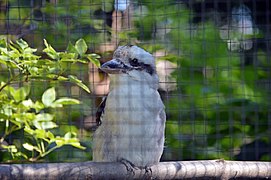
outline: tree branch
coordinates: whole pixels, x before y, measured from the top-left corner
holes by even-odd
[[[151,169],[147,171],[144,169],[134,169],[134,171],[127,171],[127,167],[124,164],[111,162],[105,163],[90,162],[72,163],[49,163],[27,164],[0,164],[0,179],[134,179],[177,179],[196,178],[219,179],[242,178],[271,178],[271,162],[253,162],[235,161],[213,160],[207,160],[205,161],[189,161],[167,162],[162,162],[156,165],[150,166]]]

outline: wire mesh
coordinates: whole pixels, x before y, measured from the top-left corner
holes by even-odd
[[[88,46],[88,52],[101,55],[100,62],[104,63],[112,58],[113,52],[119,45],[128,44],[135,44],[145,49],[154,55],[156,59],[157,72],[160,78],[159,91],[165,105],[167,118],[165,146],[162,161],[175,160],[225,159],[238,160],[260,160],[271,161],[271,151],[270,132],[271,128],[270,59],[270,2],[266,0],[211,1],[163,0],[154,1],[148,0],[67,0],[6,0],[0,2],[0,38],[15,41],[21,38],[28,42],[31,47],[38,49],[38,55],[45,57],[43,39],[46,39],[57,51],[65,51],[70,41],[73,45],[78,39],[83,38]],[[68,82],[55,83],[50,81],[37,81],[31,82],[30,99],[39,100],[45,90],[52,86],[56,87],[58,97],[67,96],[81,100],[81,104],[70,106],[52,111],[55,121],[58,127],[52,131],[56,136],[65,134],[65,132],[76,132],[82,145],[87,148],[83,150],[70,146],[64,146],[44,156],[40,160],[57,162],[68,161],[84,161],[92,159],[92,137],[95,127],[95,113],[102,99],[109,91],[109,77],[91,63],[87,65],[73,64],[69,66],[68,72],[75,75],[91,88],[91,93],[87,93],[83,89]],[[2,127],[0,131],[1,145],[16,145],[19,151],[31,157],[36,151],[30,152],[22,146],[31,136],[21,128],[5,137],[5,119],[1,117],[0,123]],[[4,162],[12,160],[19,161],[24,161],[24,156],[15,157],[4,148],[0,148],[1,152],[0,161]],[[7,81],[11,78],[5,66],[1,63],[1,81]],[[24,86],[25,79],[21,79],[17,82],[11,85],[16,88]]]

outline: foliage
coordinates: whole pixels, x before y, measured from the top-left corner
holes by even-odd
[[[193,26],[193,30],[180,27],[170,33],[172,39],[175,46],[179,45],[182,55],[181,59],[175,58],[181,62],[178,77],[178,84],[183,96],[177,100],[171,100],[170,106],[176,106],[183,110],[178,113],[172,112],[173,118],[181,117],[182,124],[180,127],[180,134],[191,136],[187,139],[180,143],[190,149],[195,146],[192,151],[184,153],[197,158],[222,158],[231,159],[238,154],[241,147],[251,142],[261,140],[268,143],[268,127],[263,125],[268,123],[268,109],[265,99],[268,95],[266,90],[256,84],[262,80],[267,79],[269,72],[263,70],[260,66],[246,65],[242,64],[240,54],[236,52],[231,52],[227,50],[226,43],[221,40],[219,36],[219,30],[211,21]],[[198,148],[206,148],[207,154],[203,155]],[[167,129],[171,132],[173,124]],[[189,24],[181,24],[187,28]],[[179,23],[177,19],[172,23]],[[193,142],[189,141],[194,136]],[[242,156],[249,158],[246,154]]]
[[[2,77],[0,89],[0,123],[2,128],[0,129],[1,135],[0,143],[2,149],[11,154],[11,158],[15,160],[22,158],[32,161],[35,161],[47,155],[53,151],[65,145],[71,145],[80,149],[86,149],[80,143],[75,132],[68,132],[63,136],[57,135],[52,131],[59,126],[54,122],[55,116],[53,111],[61,108],[67,105],[75,105],[80,103],[78,100],[66,97],[57,98],[55,88],[51,87],[44,92],[39,100],[34,101],[29,97],[30,91],[30,86],[33,81],[46,81],[69,82],[73,83],[85,90],[85,91],[90,92],[87,86],[79,79],[74,75],[67,74],[67,69],[69,64],[80,63],[86,64],[91,62],[99,66],[98,55],[94,54],[86,54],[87,46],[83,39],[79,39],[74,45],[69,44],[66,52],[58,52],[44,40],[45,47],[43,51],[48,57],[43,58],[35,54],[36,50],[28,46],[26,42],[21,39],[17,41],[8,43],[3,38],[0,42],[0,61],[2,70],[7,70],[8,74],[8,78]],[[18,133],[24,136],[19,142],[11,137]],[[5,162],[9,160],[8,156],[3,156]],[[19,85],[19,88],[14,88]]]
[[[170,93],[166,106],[167,111],[166,140],[165,159],[206,159],[218,158],[233,159],[239,156],[250,158],[247,154],[239,155],[241,149],[251,143],[259,141],[264,142],[263,144],[271,143],[267,137],[269,132],[268,125],[268,103],[266,102],[267,92],[259,82],[266,80],[270,77],[270,72],[264,69],[268,66],[268,62],[261,57],[267,56],[261,51],[258,52],[259,56],[254,59],[254,61],[262,60],[254,64],[246,64],[242,63],[242,58],[247,52],[236,52],[228,51],[227,47],[227,43],[220,39],[219,28],[212,19],[206,19],[206,21],[198,23],[192,23],[193,17],[193,13],[181,4],[169,2],[151,3],[147,1],[141,4],[145,6],[139,9],[144,12],[140,14],[135,19],[135,24],[138,29],[132,34],[137,34],[137,39],[155,41],[157,45],[152,45],[152,43],[145,43],[145,48],[153,52],[160,50],[167,51],[168,55],[159,59],[168,60],[178,65],[178,67],[173,75],[177,80],[177,90]],[[268,159],[265,154],[262,159]],[[246,151],[253,152],[253,148]],[[130,37],[128,32],[127,36]]]
[[[73,42],[80,38],[84,38],[89,43],[96,44],[102,41],[104,37],[104,32],[99,31],[105,27],[104,19],[95,17],[95,12],[103,9],[107,11],[112,11],[113,7],[113,0],[108,0],[103,4],[101,0],[97,0],[93,1],[85,0],[80,1],[76,0],[71,0],[67,1],[63,0],[55,1],[47,1],[43,0],[37,1],[20,0],[22,1],[10,0],[6,1],[8,7],[5,19],[11,19],[13,20],[6,23],[11,23],[15,28],[13,36],[11,38],[15,40],[14,35],[18,37],[22,37],[36,47],[40,46],[43,38],[47,39],[49,42],[53,42],[55,47],[58,49],[64,49],[69,42]]]
[[[187,139],[183,139],[179,144],[186,149],[190,149],[195,146],[192,151],[183,153],[186,156],[193,156],[198,159],[209,158],[222,158],[231,159],[238,154],[241,147],[256,140],[261,140],[267,143],[268,129],[264,124],[268,124],[268,110],[266,101],[267,93],[262,87],[255,86],[260,81],[268,78],[268,72],[259,67],[253,67],[253,65],[242,65],[239,54],[234,52],[227,51],[226,44],[219,37],[219,32],[215,25],[209,22],[203,24],[195,25],[193,30],[181,29],[171,31],[171,35],[174,43],[182,42],[180,47],[183,54],[181,58],[174,59],[181,62],[179,74],[175,74],[178,80],[179,89],[182,93],[179,99],[171,99],[170,106],[176,107],[182,111],[177,112],[171,111],[172,118],[173,122],[179,117],[182,123],[179,127],[176,123],[171,123],[168,127],[168,131],[173,133],[176,125],[180,128],[179,132],[184,136],[188,136]],[[171,141],[175,143],[180,140],[170,134]],[[206,148],[207,154],[202,154],[198,148]],[[191,142],[193,136],[196,138]],[[190,37],[187,35],[189,30]]]

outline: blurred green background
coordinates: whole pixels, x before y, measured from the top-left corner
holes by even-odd
[[[132,43],[142,47],[155,55],[157,62],[157,70],[160,76],[161,86],[160,91],[166,108],[167,116],[165,149],[162,160],[182,160],[217,159],[221,158],[235,160],[271,160],[271,76],[270,43],[271,16],[269,12],[271,7],[268,0],[232,1],[223,0],[219,1],[165,0],[136,0],[132,1],[96,0],[6,0],[0,2],[0,37],[13,41],[22,38],[32,47],[37,48],[42,57],[43,39],[46,39],[57,51],[64,51],[69,43],[73,44],[82,37],[87,43],[89,52],[98,53],[101,57],[100,61],[104,62],[110,59],[115,48],[120,44]],[[73,147],[65,146],[44,157],[44,161],[60,162],[65,161],[82,161],[91,160],[91,138],[93,130],[95,111],[103,95],[107,94],[107,78],[92,65],[81,65],[75,64],[69,67],[69,73],[76,75],[93,90],[90,94],[75,86],[68,83],[56,84],[58,96],[66,96],[79,99],[82,103],[78,105],[69,106],[60,111],[55,112],[56,122],[59,126],[55,133],[60,134],[69,131],[76,132],[83,146],[87,147],[84,151]],[[35,81],[31,86],[31,97],[38,100],[46,88],[53,85]],[[7,75],[2,70],[0,74],[2,80]],[[15,135],[9,140],[24,137]],[[0,162],[8,159],[0,155]]]

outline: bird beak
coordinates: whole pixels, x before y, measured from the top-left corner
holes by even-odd
[[[117,59],[113,59],[109,61],[103,64],[103,65],[99,68],[103,71],[109,74],[117,74],[124,73],[128,70],[130,69],[129,66],[126,65],[121,61]]]

